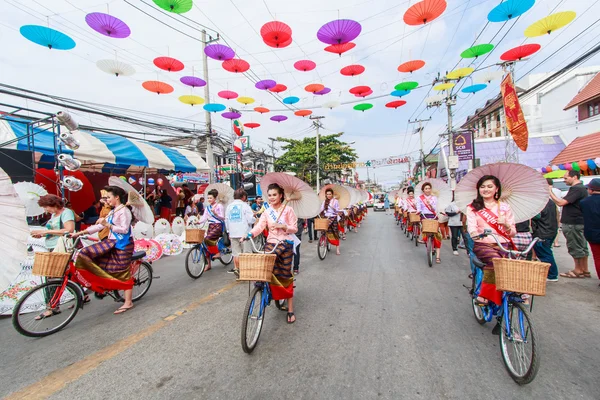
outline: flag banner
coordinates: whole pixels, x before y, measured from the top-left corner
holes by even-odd
[[[516,144],[521,151],[526,151],[528,147],[528,131],[526,122],[520,105],[511,74],[507,74],[501,84],[501,89],[505,114],[506,126]]]

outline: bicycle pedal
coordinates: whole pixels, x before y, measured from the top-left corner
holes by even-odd
[[[152,279],[160,279],[160,276],[154,276],[153,274]]]

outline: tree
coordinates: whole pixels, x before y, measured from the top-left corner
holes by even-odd
[[[276,170],[294,172],[300,178],[312,185],[316,184],[316,137],[306,137],[300,140],[278,137],[277,141],[285,143],[282,148],[286,152],[276,160],[275,165]],[[344,134],[342,133],[320,136],[320,170],[322,179],[328,171],[324,171],[325,164],[344,164],[356,162],[357,156],[355,151],[345,142],[338,139]]]

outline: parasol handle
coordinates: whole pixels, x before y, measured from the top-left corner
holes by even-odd
[[[283,212],[287,206],[288,201],[287,200],[286,198],[283,203],[284,205],[283,209],[281,211],[277,217],[276,222],[277,223],[279,223],[279,219],[281,216]]]

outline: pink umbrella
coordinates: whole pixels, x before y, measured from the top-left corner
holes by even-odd
[[[143,259],[150,262],[156,261],[162,257],[163,253],[162,246],[156,241],[152,239],[139,239],[134,241],[134,249],[137,253],[137,251],[142,251],[146,252],[146,257]]]

